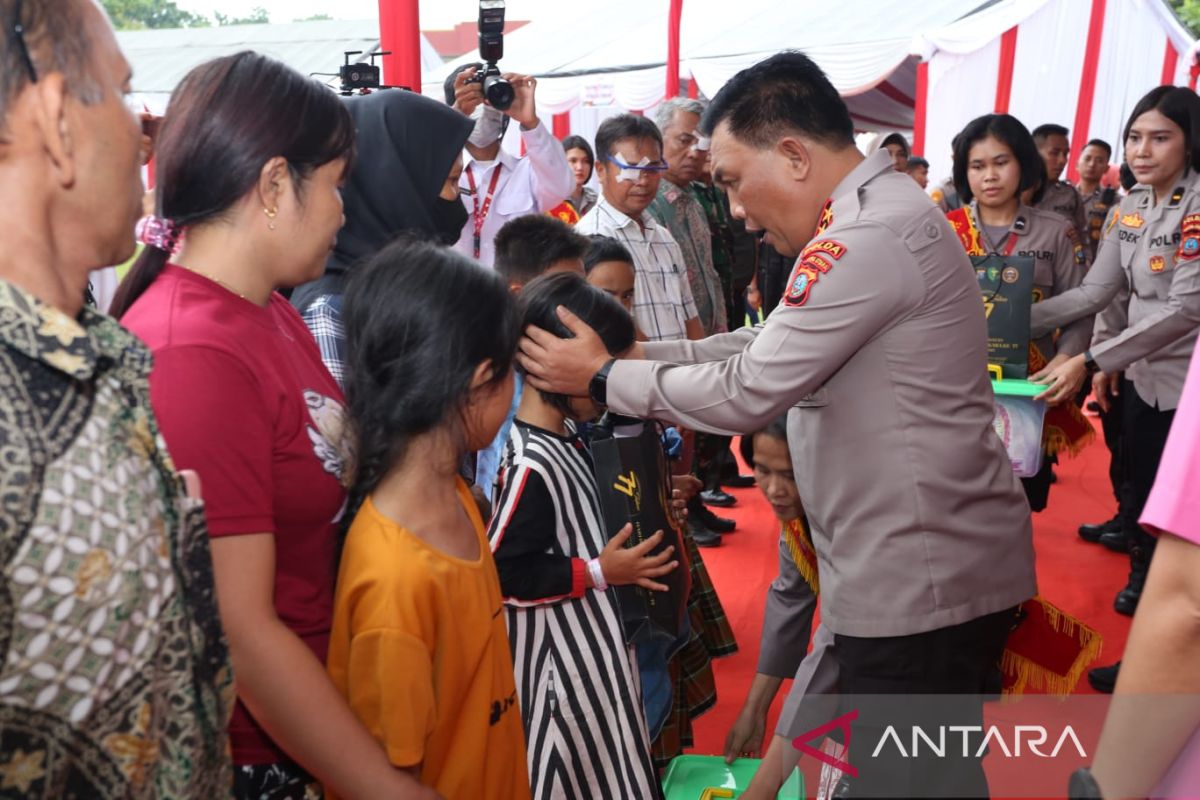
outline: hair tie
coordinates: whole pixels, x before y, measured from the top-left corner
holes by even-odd
[[[183,229],[171,220],[156,216],[148,216],[139,221],[136,230],[137,240],[145,245],[159,249],[171,254],[175,254]]]

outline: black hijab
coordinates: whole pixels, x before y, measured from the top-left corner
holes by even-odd
[[[297,288],[292,297],[293,305],[302,310],[322,294],[340,294],[349,271],[405,232],[436,240],[439,195],[456,157],[462,150],[475,124],[470,119],[444,104],[409,91],[385,90],[343,99],[356,126],[356,157],[342,193],[346,223],[339,233],[322,278]]]

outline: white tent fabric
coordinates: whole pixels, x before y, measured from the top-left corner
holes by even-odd
[[[351,21],[332,20],[273,24],[239,25],[207,28],[159,29],[117,32],[118,42],[134,70],[133,87],[135,95],[152,113],[163,114],[172,90],[192,68],[208,60],[246,50],[253,50],[278,59],[304,74],[335,73],[342,63],[344,51],[359,50],[367,53],[379,50],[380,38],[378,20]],[[444,62],[422,35],[422,65],[426,74],[440,70]]]
[[[844,0],[838,3],[796,2],[781,5],[777,0],[740,0],[732,7],[723,0],[684,0],[681,28],[681,76],[694,78],[703,94],[713,96],[734,73],[782,49],[803,49],[818,62],[843,94],[857,98],[851,111],[862,111],[864,127],[911,128],[915,66],[909,63],[909,49],[915,35],[927,29],[943,27],[983,4],[985,0],[931,0],[881,13],[879,0]],[[646,110],[661,101],[666,78],[667,0],[611,0],[592,6],[564,6],[561,13],[542,17],[506,36],[504,69],[539,76],[539,107],[548,114],[563,113],[574,108],[616,106],[633,110]],[[426,76],[423,91],[440,97],[443,78],[458,65],[479,60],[473,52]],[[900,67],[907,84],[896,99],[875,89]]]
[[[995,110],[1000,69],[1001,36],[1012,27],[1017,28],[1008,111],[1032,128],[1050,121],[1072,129],[1072,142],[1101,137],[1115,147],[1114,164],[1120,161],[1119,143],[1126,117],[1139,98],[1162,81],[1168,46],[1175,52],[1176,66],[1167,81],[1186,86],[1194,42],[1161,0],[1110,0],[1106,4],[1094,79],[1083,83],[1093,2],[1089,0],[1005,0],[945,28],[919,36],[911,49],[928,61],[928,97],[924,148],[933,181],[950,175],[951,138],[972,118]],[[1084,129],[1075,130],[1078,105],[1090,99],[1092,106]]]

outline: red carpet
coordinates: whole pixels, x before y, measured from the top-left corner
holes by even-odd
[[[1082,541],[1075,531],[1081,522],[1101,522],[1111,517],[1115,508],[1107,473],[1109,456],[1098,429],[1096,440],[1077,457],[1064,459],[1057,467],[1058,482],[1052,487],[1048,510],[1034,515],[1034,533],[1040,594],[1101,633],[1105,645],[1097,665],[1112,663],[1121,657],[1131,620],[1113,612],[1112,600],[1127,578],[1128,557]],[[725,737],[738,714],[755,673],[765,593],[777,572],[778,523],[757,489],[731,490],[738,499],[738,507],[717,512],[737,519],[739,531],[725,536],[722,546],[703,550],[703,557],[740,645],[740,653],[715,661],[718,696],[717,706],[695,722],[696,754],[721,754]],[[785,683],[773,708],[768,730],[772,730],[789,685]],[[1075,691],[1093,693],[1084,677]]]

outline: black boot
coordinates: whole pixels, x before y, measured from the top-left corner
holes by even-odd
[[[1078,533],[1081,539],[1090,543],[1098,543],[1104,534],[1113,533],[1122,533],[1119,511],[1113,518],[1105,522],[1096,524],[1083,524],[1079,526]]]
[[[1088,674],[1088,680],[1093,689],[1099,692],[1109,694],[1113,693],[1118,676],[1121,662],[1115,664],[1110,666],[1097,668],[1090,670]]]
[[[1127,586],[1118,593],[1114,602],[1114,608],[1118,613],[1128,616],[1134,615],[1144,587],[1156,542],[1155,538],[1139,529],[1131,534],[1130,559],[1131,566]]]
[[[697,547],[706,548],[719,546],[722,541],[722,536],[706,527],[690,516],[687,524],[690,533]]]
[[[694,520],[702,526],[718,534],[731,533],[736,529],[736,522],[716,515],[700,501],[699,497],[695,497],[688,504],[689,519]]]
[[[1130,542],[1123,530],[1119,530],[1108,531],[1104,533],[1099,537],[1098,542],[1107,549],[1114,552],[1121,553],[1126,553],[1130,552]]]

